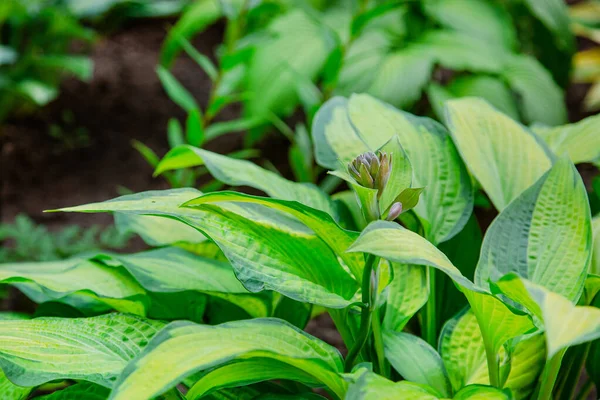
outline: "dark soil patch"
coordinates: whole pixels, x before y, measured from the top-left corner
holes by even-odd
[[[72,79],[65,81],[58,99],[35,115],[9,121],[3,128],[4,142],[0,168],[5,179],[1,193],[2,221],[11,221],[17,213],[26,213],[39,222],[55,226],[77,223],[86,226],[94,223],[107,224],[112,217],[105,214],[42,214],[42,210],[103,200],[118,196],[118,185],[136,192],[153,189],[168,188],[162,178],[153,179],[151,168],[131,146],[131,140],[138,140],[153,148],[160,157],[168,150],[166,128],[168,119],[174,117],[184,120],[184,112],[167,98],[155,73],[159,52],[169,21],[139,21],[130,24],[117,33],[101,40],[94,47],[92,57],[95,63],[94,77],[89,84]],[[204,73],[189,59],[182,57],[175,66],[173,72],[202,105],[206,104],[211,83]],[[204,53],[213,54],[222,36],[222,27],[216,26],[204,33],[194,44]],[[210,146],[226,152],[240,146],[240,139],[233,134]],[[52,138],[48,133],[52,125],[60,126],[64,140]],[[229,119],[234,118],[235,110],[225,112],[222,118]],[[77,138],[76,132],[86,132],[83,140]]]

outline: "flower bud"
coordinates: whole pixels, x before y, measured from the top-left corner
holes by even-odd
[[[402,203],[400,202],[396,202],[390,207],[386,220],[391,221],[395,220],[402,213],[403,209]]]
[[[360,155],[351,162],[348,166],[348,173],[361,185],[368,188],[374,188],[378,190],[378,196],[379,198],[389,179],[391,168],[391,157],[386,153],[379,151],[378,153],[368,152]]]

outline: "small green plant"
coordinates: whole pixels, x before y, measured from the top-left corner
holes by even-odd
[[[118,232],[113,226],[102,230],[97,225],[86,229],[73,225],[56,232],[51,232],[43,225],[36,224],[32,219],[22,214],[17,216],[13,224],[0,224],[0,240],[3,244],[0,254],[0,263],[27,261],[48,261],[64,259],[86,252],[97,251],[101,249],[121,249],[125,247],[130,235]]]
[[[47,1],[33,0],[29,1],[5,0],[0,5],[0,27],[2,34],[0,41],[0,121],[10,113],[30,110],[32,107],[45,105],[56,97],[61,79],[65,74],[71,74],[83,80],[90,79],[92,74],[92,62],[85,56],[74,55],[70,53],[70,46],[74,40],[89,42],[94,38],[93,32],[80,24],[76,17],[69,13],[66,7],[58,1]]]
[[[0,323],[0,365],[8,399],[21,399],[49,382],[68,382],[52,396],[119,400],[174,399],[323,399],[313,388],[333,399],[583,399],[599,381],[600,275],[596,258],[600,251],[597,232],[599,216],[592,218],[586,189],[573,163],[599,158],[600,146],[590,150],[587,141],[581,141],[598,122],[594,117],[577,124],[531,131],[480,99],[470,98],[448,101],[445,125],[406,113],[367,95],[331,98],[317,112],[312,129],[317,163],[348,183],[349,190],[330,196],[312,184],[295,183],[257,165],[186,145],[179,146],[157,164],[157,173],[203,165],[215,179],[232,186],[251,186],[269,197],[223,191],[204,194],[192,187],[130,194],[109,201],[61,209],[65,212],[114,212],[121,229],[137,232],[157,249],[135,254],[96,252],[56,262],[3,264],[0,268],[0,281],[16,286],[54,317],[27,318],[9,313]],[[343,357],[336,348],[302,331],[316,310],[325,310],[333,320],[349,352]],[[483,236],[473,215],[475,180],[499,213]]]

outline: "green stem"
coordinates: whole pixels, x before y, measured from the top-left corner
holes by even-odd
[[[362,299],[363,307],[361,313],[360,330],[356,341],[349,351],[345,361],[345,371],[350,372],[358,355],[359,355],[367,340],[370,332],[373,307],[371,287],[371,276],[375,264],[376,258],[374,255],[368,254],[363,272],[362,283]]]
[[[542,374],[541,381],[541,385],[537,400],[548,400],[552,399],[552,394],[553,390],[560,368],[563,356],[564,356],[565,350],[563,350],[558,353],[554,355],[550,361],[546,366]]]
[[[582,387],[576,399],[577,400],[586,400],[589,396],[590,393],[593,388],[593,383],[591,379],[588,379],[584,385]]]
[[[429,291],[429,296],[425,310],[424,333],[424,338],[432,347],[437,348],[437,328],[436,305],[436,295],[435,274],[435,270],[431,267],[427,267],[427,279]]]
[[[500,388],[499,365],[497,355],[494,351],[486,346],[486,356],[490,381],[490,385],[497,388]]]
[[[374,339],[374,345],[377,358],[377,363],[379,370],[379,374],[389,378],[390,372],[388,366],[385,360],[385,355],[382,332],[380,315],[379,308],[376,308],[373,313],[372,321],[372,328]]]
[[[579,382],[591,346],[591,342],[588,342],[572,349],[567,369],[563,368],[564,373],[561,374],[561,381],[556,391],[556,399],[574,399],[576,388]],[[569,357],[568,353],[565,358]]]

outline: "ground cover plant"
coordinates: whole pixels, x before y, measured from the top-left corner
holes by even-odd
[[[250,162],[213,153],[191,145],[179,145],[157,164],[157,173],[203,165],[220,183],[255,188],[266,197],[227,191],[205,193],[189,187],[132,194],[103,202],[66,208],[61,212],[113,212],[120,228],[137,233],[155,249],[139,253],[90,252],[62,261],[4,264],[0,269],[2,283],[13,285],[45,308],[35,317],[11,313],[0,314],[0,366],[4,373],[1,385],[13,400],[55,391],[48,398],[148,399],[153,398],[317,399],[325,397],[343,399],[556,399],[584,398],[599,380],[598,340],[600,332],[598,249],[598,216],[593,218],[587,191],[573,164],[600,160],[596,116],[575,124],[530,130],[481,99],[469,98],[447,101],[444,124],[403,112],[366,94],[331,98],[316,113],[311,130],[315,157],[320,166],[348,183],[348,190],[330,196],[314,185],[289,181]],[[324,311],[331,316],[347,348],[344,356],[335,348],[303,331],[309,319]],[[473,213],[474,193],[481,188],[499,213],[483,236]],[[577,385],[586,370],[583,388]]]

